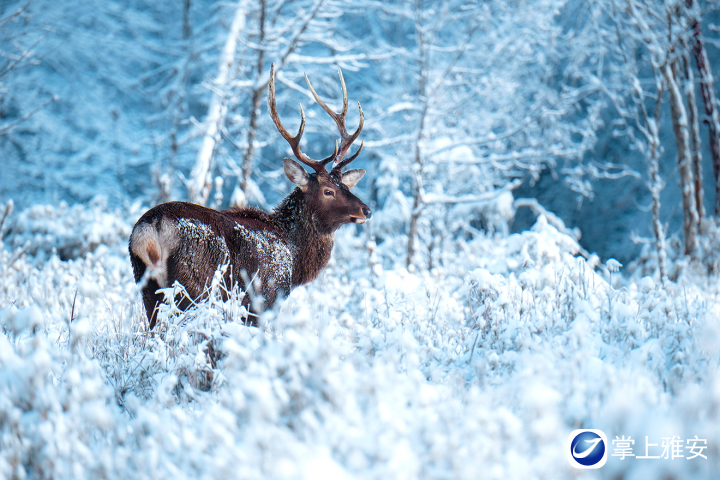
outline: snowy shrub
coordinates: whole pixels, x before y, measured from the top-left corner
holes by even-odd
[[[88,208],[78,205],[70,207],[63,201],[56,207],[49,205],[37,205],[19,213],[16,219],[10,223],[5,234],[5,242],[14,247],[22,247],[28,254],[41,260],[46,260],[53,254],[57,254],[61,260],[75,259],[95,250],[101,245],[111,246],[119,242],[125,242],[131,231],[119,212],[108,212],[107,207],[107,199],[103,197],[95,197]]]
[[[69,348],[61,349],[47,330],[43,331],[43,315],[38,307],[23,308],[8,307],[0,310],[0,323],[3,333],[0,337],[0,474],[5,478],[97,478],[105,475],[111,456],[97,454],[112,435],[119,413],[107,407],[111,397],[111,389],[97,363],[88,358],[78,346],[84,335],[93,328],[86,319],[73,326]]]
[[[362,478],[594,478],[570,467],[565,450],[567,435],[576,428],[600,428],[610,437],[629,435],[636,440],[634,455],[644,455],[645,437],[659,445],[664,437],[707,439],[706,459],[646,460],[610,457],[599,478],[710,478],[719,465],[720,379],[716,373],[720,352],[719,305],[707,283],[659,283],[649,277],[624,279],[611,261],[605,266],[583,258],[578,243],[540,218],[532,230],[513,235],[476,235],[473,240],[448,242],[434,268],[409,271],[396,263],[396,244],[390,240],[376,245],[349,228],[338,232],[337,246],[329,266],[315,283],[298,289],[259,319],[260,328],[247,327],[241,292],[230,292],[229,301],[222,301],[220,275],[211,283],[209,299],[182,313],[170,301],[161,307],[157,328],[150,333],[129,266],[122,227],[105,233],[117,237],[76,259],[65,260],[7,245],[0,253],[0,476],[10,478]],[[166,298],[173,299],[180,285],[165,290]],[[89,215],[79,207],[66,215]],[[56,222],[71,222],[59,214]]]

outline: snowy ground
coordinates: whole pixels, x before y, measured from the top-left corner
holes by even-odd
[[[445,245],[439,267],[409,272],[398,262],[406,239],[394,237],[376,247],[359,228],[340,230],[330,266],[312,286],[297,289],[276,310],[263,316],[261,329],[243,327],[238,299],[210,302],[182,315],[167,307],[155,335],[148,335],[125,248],[131,225],[143,211],[138,205],[128,212],[111,211],[99,200],[87,206],[37,206],[13,214],[4,226],[0,258],[0,478],[153,478],[561,479],[570,478],[645,479],[715,478],[720,469],[720,302],[717,277],[701,273],[703,263],[679,265],[676,282],[663,286],[650,278],[609,272],[607,266],[578,256],[579,246],[540,217],[531,231]],[[609,437],[632,436],[635,456],[651,455],[671,457],[652,459],[610,457],[600,470],[577,470],[569,465],[565,446],[569,433],[576,428],[601,428]],[[702,457],[693,458],[686,439],[707,440]],[[661,445],[681,440],[675,459]]]

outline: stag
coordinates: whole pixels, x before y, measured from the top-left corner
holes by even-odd
[[[183,310],[204,297],[216,271],[223,265],[225,284],[245,290],[249,286],[262,297],[261,308],[272,308],[277,299],[288,295],[293,288],[312,282],[328,264],[334,242],[334,232],[344,224],[361,224],[372,217],[371,209],[350,191],[366,173],[363,169],[342,170],[359,156],[363,145],[351,157],[343,158],[362,130],[365,116],[359,103],[360,120],[355,133],[349,134],[345,125],[348,103],[347,92],[342,73],[339,69],[343,98],[342,112],[336,113],[319,98],[306,75],[306,81],[315,100],[334,120],[340,132],[340,144],[336,140],[333,154],[322,160],[313,160],[300,150],[300,144],[305,125],[304,111],[300,105],[301,122],[297,135],[292,136],[281,123],[276,106],[274,64],[271,68],[267,101],[270,114],[279,132],[290,145],[297,160],[315,171],[309,175],[298,162],[286,157],[283,162],[285,174],[297,187],[269,214],[252,207],[219,211],[186,202],[170,202],[159,205],[146,212],[134,226],[129,243],[130,256],[136,282],[143,283],[142,296],[151,330],[157,322],[157,307],[164,297],[157,290],[173,285],[176,280],[185,287],[188,295],[179,300],[179,307]],[[246,296],[243,303],[252,310],[250,299]],[[326,166],[332,162],[332,169],[327,171]]]

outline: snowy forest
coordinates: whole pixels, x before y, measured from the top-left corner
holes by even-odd
[[[227,0],[92,0],[88,1],[4,0],[0,2],[0,479],[194,478],[283,479],[714,479],[720,471],[720,252],[720,49],[720,0]],[[347,130],[364,126],[349,155],[363,147],[353,166],[367,172],[352,190],[372,211],[372,220],[338,229],[329,264],[315,281],[295,289],[248,327],[245,295],[214,275],[203,300],[184,311],[174,302],[183,285],[168,287],[151,331],[127,250],[134,223],[152,206],[178,199],[217,209],[252,206],[269,212],[295,189],[282,166],[295,153],[273,122],[266,102],[273,64],[278,115],[290,133],[306,122],[300,148],[313,159],[332,154],[339,131],[306,82],[337,112],[343,103],[341,77],[348,88]],[[575,429],[599,429],[607,435],[607,462],[598,469],[576,469],[569,461],[568,437]]]

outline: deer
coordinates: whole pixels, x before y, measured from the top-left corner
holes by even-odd
[[[281,136],[288,142],[297,161],[285,157],[283,162],[284,172],[296,188],[269,213],[254,207],[236,207],[220,211],[187,202],[176,201],[160,204],[147,211],[134,225],[129,241],[129,250],[135,281],[140,286],[150,330],[157,324],[158,307],[165,297],[159,290],[173,285],[176,281],[183,285],[187,293],[178,303],[180,310],[187,310],[193,303],[203,299],[216,272],[221,269],[225,283],[245,291],[250,287],[261,297],[260,310],[271,309],[279,298],[287,297],[292,289],[314,281],[329,262],[334,243],[334,234],[339,227],[349,224],[363,224],[373,216],[369,207],[350,191],[366,173],[363,169],[342,170],[359,156],[364,144],[350,157],[344,157],[363,129],[364,115],[359,102],[360,121],[355,133],[349,134],[345,125],[348,108],[348,95],[342,72],[338,68],[343,97],[342,111],[338,114],[322,101],[305,75],[306,82],[315,100],[335,122],[340,134],[340,143],[335,142],[334,153],[322,160],[314,160],[301,151],[300,143],[305,127],[305,114],[300,104],[300,131],[293,137],[284,127],[278,115],[275,94],[275,69],[273,63],[269,77],[267,100],[269,113]],[[251,313],[245,323],[257,325],[257,308],[246,294],[242,302]],[[314,171],[308,174],[301,163]]]

